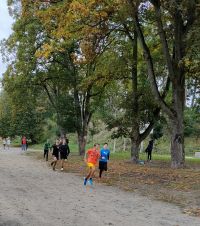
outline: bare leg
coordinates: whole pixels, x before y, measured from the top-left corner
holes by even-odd
[[[54,158],[51,163],[51,166],[55,167],[57,162],[57,159]]]
[[[53,169],[54,171],[57,163],[57,160],[55,160],[53,164]]]
[[[89,172],[87,176],[86,177],[87,181],[90,177],[91,179],[92,171],[92,167],[90,167],[89,170]]]
[[[61,161],[61,170],[63,170],[64,166],[64,164],[65,160],[63,158]]]
[[[93,178],[95,173],[95,168],[92,168],[92,172],[91,173],[90,178]]]
[[[87,176],[86,179],[89,179],[93,177],[95,172],[95,168],[93,168],[91,167]]]
[[[101,178],[103,170],[101,169],[100,168],[99,174],[99,178]]]

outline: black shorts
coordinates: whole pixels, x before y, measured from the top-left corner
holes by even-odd
[[[99,169],[102,170],[107,171],[107,162],[99,161]]]
[[[61,160],[66,159],[67,159],[67,154],[65,153],[60,152],[60,158]]]
[[[56,157],[57,159],[58,161],[59,159],[59,153],[54,151],[53,150],[52,156]]]

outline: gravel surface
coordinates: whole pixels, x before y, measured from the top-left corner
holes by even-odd
[[[0,151],[0,226],[19,226],[23,225],[40,226],[63,226],[67,225],[74,226],[102,226],[106,225],[127,226],[144,226],[148,225],[155,226],[200,226],[200,218],[191,217],[182,213],[179,208],[174,205],[157,201],[153,201],[145,197],[139,196],[138,194],[125,192],[113,187],[105,186],[97,184],[92,187],[88,185],[84,188],[82,178],[75,175],[63,172],[51,170],[46,163],[32,158],[22,154],[20,150],[16,149],[8,151]]]

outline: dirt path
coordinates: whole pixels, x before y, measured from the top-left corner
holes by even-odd
[[[38,161],[21,154],[19,150],[15,149],[6,152],[0,151],[0,226],[19,226],[23,225],[40,226],[63,226],[67,225],[74,226],[80,225],[85,226],[102,226],[107,225],[132,226],[144,226],[149,225],[156,226],[160,225],[165,226],[183,226],[195,226],[200,225],[200,219],[188,216],[181,213],[178,207],[165,203],[150,200],[133,193],[127,193],[112,187],[97,185],[93,187],[84,187],[81,178],[71,174],[62,173],[58,171],[54,172],[46,166],[45,162]]]

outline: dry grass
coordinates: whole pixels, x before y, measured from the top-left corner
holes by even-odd
[[[143,195],[159,200],[168,202],[176,204],[183,208],[183,212],[191,215],[200,216],[200,165],[195,166],[195,168],[193,164],[192,168],[174,170],[169,168],[167,163],[164,161],[156,161],[148,164],[142,165],[136,165],[126,161],[118,160],[113,160],[109,162],[108,168],[109,170],[103,174],[103,177],[100,181],[98,178],[98,172],[96,173],[96,177],[95,179],[97,183],[101,183],[110,186],[116,186],[126,191],[131,192],[136,192]],[[83,160],[81,156],[70,156],[69,160],[66,162],[65,171],[67,172],[74,173],[80,176],[85,176],[87,172],[87,169]],[[41,159],[42,156],[41,153],[32,153],[37,159]],[[58,168],[60,167],[58,163]]]

